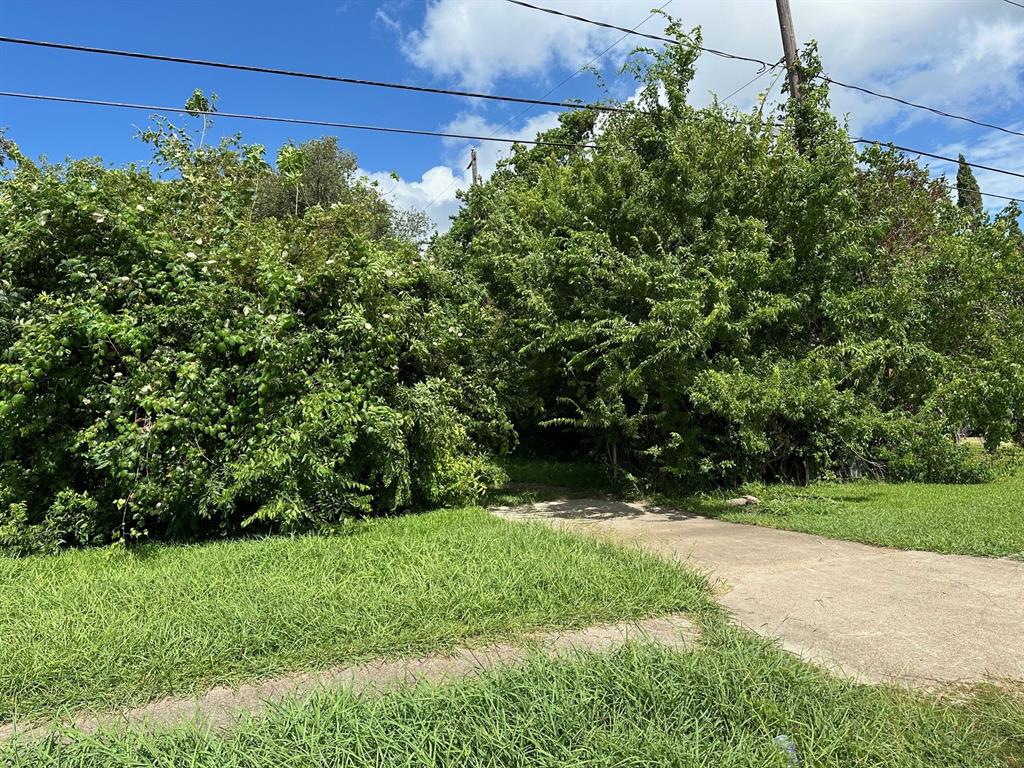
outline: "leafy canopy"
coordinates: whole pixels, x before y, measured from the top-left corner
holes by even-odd
[[[813,45],[803,55],[805,90],[777,114],[742,113],[719,103],[698,110],[687,102],[701,36],[674,26],[677,44],[631,65],[642,87],[625,112],[599,116],[586,110],[568,114],[543,138],[599,148],[519,147],[486,183],[467,192],[465,207],[436,248],[450,266],[479,280],[500,312],[505,353],[511,364],[509,409],[526,445],[569,452],[580,443],[635,480],[694,486],[870,473],[897,479],[976,481],[987,474],[952,438],[970,428],[994,446],[1013,432],[1022,412],[1021,341],[1024,337],[1024,261],[1009,218],[979,222],[953,205],[944,184],[895,152],[874,148],[859,154],[829,112],[827,86],[811,77],[820,68]]]

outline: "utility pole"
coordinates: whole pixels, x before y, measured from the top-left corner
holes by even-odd
[[[776,0],[780,28],[786,64],[788,72],[788,79],[790,90],[790,98],[794,100],[799,99],[800,95],[799,89],[800,85],[797,50],[789,0]]]
[[[472,185],[476,186],[479,181],[477,159],[477,153],[475,148],[471,148],[471,159],[468,168],[472,169]]]

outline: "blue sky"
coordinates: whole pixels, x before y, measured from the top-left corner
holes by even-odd
[[[539,96],[620,38],[621,34],[541,14],[497,0],[332,0],[175,2],[0,0],[0,15],[6,35],[446,87],[488,90],[518,96]],[[998,0],[793,0],[793,16],[799,39],[818,38],[827,72],[844,79],[1007,126],[1024,127],[1024,10]],[[408,127],[527,137],[555,122],[555,111],[387,90],[0,44],[0,89],[179,106],[196,87],[219,93],[221,110]],[[358,155],[362,169],[382,182],[398,205],[427,209],[441,227],[456,206],[455,191],[466,183],[467,142],[346,131],[339,133],[342,144]],[[69,106],[0,99],[0,123],[30,156],[100,156],[114,164],[148,159],[147,148],[132,137],[148,114],[86,106]],[[962,152],[979,161],[1024,172],[1024,139],[968,126],[855,94],[836,92],[835,111],[849,114],[858,133],[942,153]],[[705,45],[772,60],[781,56],[773,0],[672,0],[665,9],[704,29]],[[537,3],[631,27],[648,17],[653,0],[549,0]],[[694,89],[697,102],[731,93],[757,74],[753,65],[703,57]],[[224,120],[217,122],[215,133],[243,131],[246,140],[271,147],[324,134],[326,129]],[[636,83],[614,74],[632,45],[627,39],[599,60],[614,95],[628,98]],[[983,190],[1024,197],[1024,181],[979,172]],[[590,76],[577,76],[552,96],[591,98],[598,93]],[[771,72],[731,98],[745,108],[773,82]],[[481,167],[489,172],[502,149],[481,146]],[[664,23],[655,16],[641,28],[660,33]],[[393,169],[403,178],[397,185],[385,177]],[[936,174],[950,169],[935,163]]]

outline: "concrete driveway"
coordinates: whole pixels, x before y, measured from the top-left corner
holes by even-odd
[[[573,499],[494,509],[496,515],[515,520],[538,519],[579,531],[610,536],[620,541],[631,542],[707,571],[721,602],[738,623],[758,633],[778,639],[787,650],[866,682],[892,682],[921,687],[998,678],[1024,681],[1024,562],[888,549],[799,533],[718,521],[643,504],[591,499]]]

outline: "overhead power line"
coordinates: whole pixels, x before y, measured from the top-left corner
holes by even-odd
[[[1024,9],[1024,4],[1017,2],[1014,1],[1016,0],[1005,0],[1003,1],[1011,5]]]
[[[882,93],[868,88],[834,79],[821,73],[815,78],[826,83],[875,97],[888,100],[946,118],[958,120],[982,127],[1013,135],[1024,137],[1024,132],[954,113],[947,112],[930,106],[914,102],[889,94]],[[631,31],[627,28],[529,3],[524,0],[505,0],[510,3],[545,13],[571,19],[596,26],[631,33],[637,36],[670,44],[678,44],[677,40],[663,36]],[[772,63],[757,58],[738,55],[702,46],[696,46],[698,50],[721,57],[758,64],[763,67],[773,67]]]
[[[673,0],[666,0],[657,11],[652,11],[649,15],[604,49],[544,93],[540,98],[544,99],[590,67],[624,41],[632,34],[636,34],[640,27],[652,19],[658,11],[662,10],[670,4]],[[503,128],[530,111],[532,107],[529,105],[503,125]],[[612,111],[627,111],[620,108]]]
[[[589,109],[613,112],[624,111],[615,106],[564,101],[557,101],[466,91],[356,78],[320,73],[307,72],[268,67],[114,49],[5,36],[0,36],[0,43],[5,43],[43,48],[96,54],[142,60],[184,64],[213,68],[350,84],[432,94],[464,97],[477,99],[570,109]]]
[[[452,138],[473,141],[492,141],[497,143],[598,149],[599,145],[592,143],[575,143],[491,136],[439,131],[348,123],[333,121],[243,113],[189,109],[178,107],[28,93],[0,91],[0,97],[13,98],[36,101],[97,106],[162,113],[200,115],[217,118],[225,118],[334,128],[338,129],[380,132],[394,134]],[[897,150],[957,164],[960,159],[877,140],[857,137],[850,139],[851,143],[889,146]],[[964,161],[970,167],[1020,178],[1024,178],[1024,173],[972,162]],[[990,196],[1020,202],[1024,200],[990,193],[982,193]]]
[[[373,80],[277,68],[123,50],[6,36],[0,36],[0,42],[12,44],[89,53],[143,60],[185,64],[206,67],[384,88],[414,92],[568,109],[589,109],[611,112],[622,112],[624,108],[603,104],[548,100],[544,98],[519,97]],[[964,121],[974,125],[1024,137],[1024,132],[950,112],[850,83],[822,74],[817,79],[833,85],[929,112],[937,116]],[[534,10],[669,44],[678,44],[677,40],[624,27],[532,4],[523,0],[505,0],[511,3]],[[704,46],[697,46],[701,51],[724,58],[758,64],[764,69],[775,67],[779,64],[752,57],[739,55]],[[1019,5],[1009,0],[1004,0],[1014,5]]]
[[[163,113],[178,113],[213,117],[328,127],[339,129],[369,131],[400,134],[462,139],[476,141],[490,141],[509,144],[520,144],[574,148],[597,148],[597,144],[584,144],[477,135],[449,132],[348,123],[310,119],[253,114],[201,110],[155,105],[26,93],[0,91],[0,97],[5,97],[39,101],[100,106]]]
[[[760,79],[769,73],[772,69],[765,69],[759,72],[755,77],[738,87],[733,91],[722,99],[722,101],[726,102],[734,96],[744,90],[752,84]],[[771,87],[774,85],[774,81]]]
[[[1024,204],[1024,199],[1023,199],[981,191],[980,194],[984,196],[1010,201],[1018,203]]]
[[[889,142],[860,138],[854,138],[849,141],[854,144],[868,144],[880,146],[889,146],[900,151],[945,161],[955,164],[959,164],[959,159],[954,158],[896,145]],[[972,167],[996,172],[1014,176],[1024,177],[1024,174],[965,161],[965,164]],[[983,196],[1024,204],[1024,199],[1020,198],[981,191]]]
[[[677,44],[678,40],[659,35],[641,32],[628,28],[541,6],[534,5],[523,0],[505,0],[509,2],[530,9],[570,19],[656,41],[673,44]],[[759,64],[764,67],[773,67],[772,63],[757,58],[740,55],[702,46],[696,46],[701,51],[724,58]]]
[[[959,159],[933,153],[922,150],[897,145],[891,142],[886,142],[878,140],[861,138],[851,138],[852,143],[877,145],[880,146],[890,146],[898,150],[953,163],[959,163]],[[967,161],[964,163],[970,167],[1024,179],[1024,173],[1009,170]]]
[[[899,97],[874,91],[865,87],[839,81],[825,75],[819,75],[818,79],[830,84],[856,91],[875,97],[891,101],[914,108],[927,111],[938,116],[964,121],[980,127],[988,128],[1009,134],[1024,137],[1024,132],[1008,128],[969,117],[949,112],[929,106],[912,102]]]
[[[622,36],[572,73],[541,95],[540,99],[545,99],[552,93],[560,88],[612,50],[630,36],[624,33]],[[459,176],[453,175],[451,182],[444,188],[430,199],[420,210],[424,212],[447,194],[459,182]],[[508,119],[496,129],[495,133],[501,132],[532,109],[534,105],[528,105]],[[632,29],[633,33],[654,16],[656,12],[652,12]],[[666,8],[673,0],[667,0],[658,10]]]

